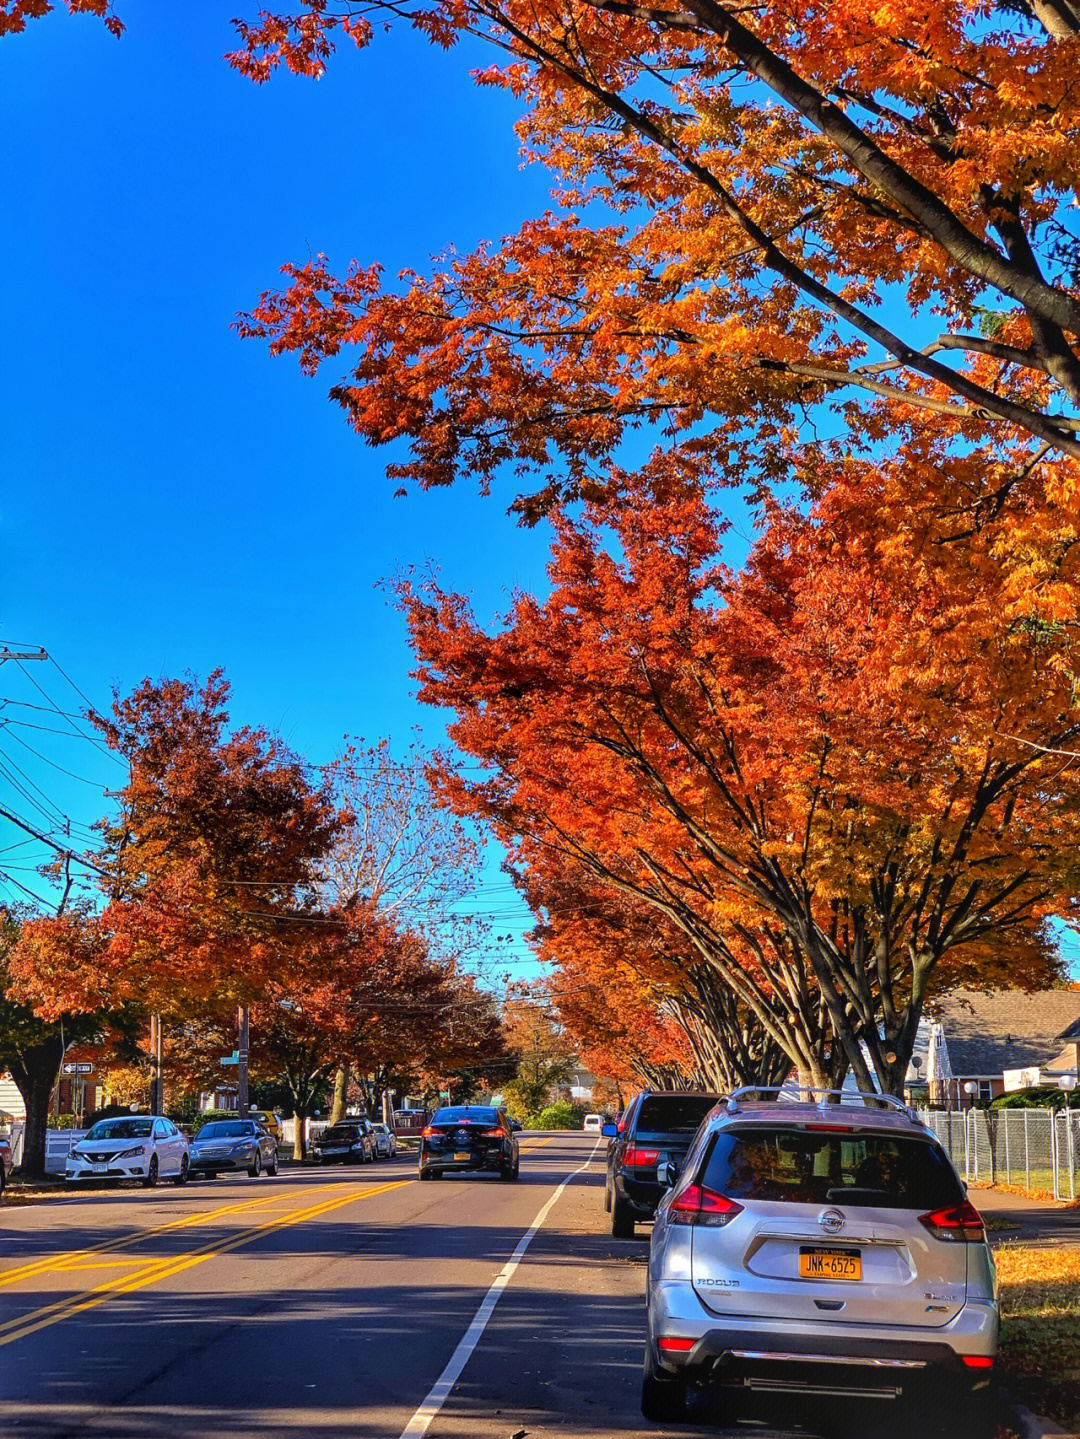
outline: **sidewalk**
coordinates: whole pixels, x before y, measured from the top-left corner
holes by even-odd
[[[991,1221],[989,1237],[992,1244],[1018,1243],[1034,1247],[1080,1246],[1080,1207],[1060,1205],[1049,1200],[1035,1199],[990,1188],[979,1188],[971,1186],[970,1197],[977,1209]],[[1008,1228],[998,1228],[997,1224],[1009,1224]]]

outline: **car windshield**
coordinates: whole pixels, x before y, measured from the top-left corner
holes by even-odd
[[[337,1125],[329,1127],[323,1131],[321,1138],[325,1140],[354,1140],[360,1132],[360,1125]]]
[[[928,1210],[960,1204],[965,1195],[942,1151],[930,1142],[905,1135],[818,1131],[769,1126],[742,1131],[730,1130],[718,1135],[709,1156],[703,1181],[705,1186],[736,1200],[746,1198],[805,1204],[838,1203],[854,1206]]]
[[[151,1137],[153,1120],[144,1118],[119,1118],[96,1122],[86,1134],[86,1139],[95,1141],[125,1139],[145,1139]]]
[[[698,1128],[705,1116],[717,1103],[717,1096],[672,1094],[652,1096],[643,1100],[636,1122],[635,1129],[637,1133],[692,1134]]]
[[[231,1121],[216,1121],[205,1124],[199,1132],[197,1139],[215,1139],[249,1137],[254,1131],[254,1126],[250,1121],[235,1120]]]
[[[444,1108],[437,1111],[431,1123],[437,1125],[464,1123],[491,1125],[497,1123],[497,1112],[494,1108],[488,1107],[457,1106]]]

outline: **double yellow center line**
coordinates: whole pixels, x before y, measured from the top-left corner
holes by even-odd
[[[292,1198],[303,1197],[305,1189],[276,1190],[255,1200],[247,1200],[185,1215],[161,1225],[126,1233],[107,1241],[75,1251],[68,1251],[39,1258],[0,1272],[0,1288],[54,1270],[67,1269],[77,1262],[90,1259],[94,1255],[110,1253],[171,1231],[192,1227],[197,1227],[222,1216],[259,1208]],[[334,1189],[340,1189],[341,1185],[335,1184]]]
[[[108,1279],[91,1289],[44,1306],[0,1325],[0,1347],[104,1303],[115,1297],[134,1292],[243,1246],[260,1235],[283,1229],[369,1197],[386,1193],[416,1182],[412,1178],[372,1186],[359,1190],[347,1185],[350,1191],[273,1217],[248,1227],[233,1237],[211,1241],[186,1253],[149,1262],[140,1270]],[[117,1249],[168,1229],[175,1229],[189,1222],[203,1222],[217,1215],[280,1201],[288,1196],[277,1193],[254,1203],[230,1206],[118,1241],[113,1241],[77,1256],[66,1256],[66,1260]],[[40,1261],[40,1267],[22,1266],[22,1277],[60,1266],[55,1256],[49,1261]],[[4,1277],[5,1283],[12,1279],[17,1271],[9,1271]]]
[[[244,1227],[239,1233],[213,1240],[184,1253],[149,1261],[127,1258],[101,1261],[101,1266],[123,1266],[127,1272],[112,1277],[91,1288],[40,1307],[0,1325],[0,1347],[118,1297],[152,1285],[241,1247],[258,1237],[320,1216],[364,1199],[386,1193],[416,1182],[411,1178],[357,1188],[354,1180],[330,1185],[330,1196]],[[202,1226],[225,1216],[281,1205],[310,1193],[310,1189],[275,1189],[259,1198],[226,1205],[177,1218],[159,1226],[125,1234],[88,1248],[46,1256],[0,1272],[0,1287],[13,1285],[50,1272],[74,1271],[96,1267],[98,1256],[111,1255],[173,1231]],[[550,1142],[551,1136],[522,1144],[522,1150],[533,1150]],[[141,1266],[132,1272],[129,1266]]]

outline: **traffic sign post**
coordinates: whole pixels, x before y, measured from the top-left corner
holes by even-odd
[[[94,1067],[92,1063],[88,1062],[66,1062],[63,1066],[63,1073],[66,1075],[85,1075],[91,1073]]]

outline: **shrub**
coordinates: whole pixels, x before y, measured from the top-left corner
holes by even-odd
[[[210,1121],[226,1119],[238,1119],[238,1111],[234,1109],[230,1110],[211,1110],[198,1112],[191,1121],[184,1120],[184,1129],[192,1136],[197,1135],[203,1126]]]
[[[129,1104],[115,1103],[108,1103],[87,1114],[85,1124],[86,1129],[99,1120],[123,1117],[131,1117],[133,1112]],[[138,1113],[144,1116],[148,1114],[148,1109],[141,1109]]]
[[[564,1130],[581,1129],[586,1111],[582,1105],[563,1100],[547,1106],[536,1115],[531,1127],[542,1130]]]
[[[1043,1086],[1010,1092],[997,1097],[992,1102],[990,1106],[992,1110],[1033,1108],[1043,1109],[1064,1107],[1067,1097],[1066,1092],[1056,1086]]]

